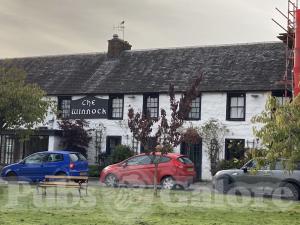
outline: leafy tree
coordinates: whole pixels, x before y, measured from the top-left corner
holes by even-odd
[[[276,98],[270,96],[267,101],[264,111],[259,115],[255,116],[251,121],[258,124],[254,129],[254,133],[260,140],[262,148],[254,152],[254,156],[258,161],[260,166],[264,166],[266,164],[270,164],[272,168],[278,159],[287,159],[283,161],[283,167],[288,170],[293,170],[296,163],[300,161],[300,97],[298,96],[291,102],[287,102],[281,106],[277,101]]]
[[[161,117],[159,121],[159,125],[158,130],[156,134],[157,137],[160,137],[160,144],[163,146],[172,147],[176,147],[182,142],[184,137],[182,134],[182,128],[186,118],[191,110],[191,106],[192,102],[199,94],[198,88],[202,80],[202,76],[199,76],[192,84],[190,88],[183,94],[179,101],[176,100],[175,95],[174,85],[171,84],[169,87],[169,94],[170,104],[171,116],[170,120],[168,120],[165,109],[161,109]]]
[[[112,153],[111,157],[112,159],[112,163],[118,163],[134,155],[134,151],[132,151],[130,147],[125,145],[117,145],[113,152]]]
[[[36,84],[27,84],[25,81],[26,75],[24,71],[16,68],[10,67],[0,67],[0,130],[15,129],[31,130],[35,126],[44,121],[48,109],[51,109],[52,102],[46,99],[46,93]]]
[[[150,135],[151,137],[152,132],[152,128],[157,119],[153,118],[150,117],[148,113],[144,114],[137,112],[135,113],[133,108],[128,109],[128,126],[132,134],[134,139],[138,140],[145,149],[146,150],[148,150],[150,145],[149,140]]]
[[[59,122],[58,121],[59,126],[62,131],[63,144],[66,149],[70,151],[74,151],[82,153],[83,155],[87,156],[87,149],[92,138],[89,134],[88,130],[84,129],[89,127],[87,126],[90,124],[86,121],[81,119],[78,119],[74,120],[70,119],[68,120],[63,120]]]
[[[217,171],[217,166],[219,161],[219,157],[222,147],[222,143],[224,142],[224,138],[228,130],[225,125],[224,125],[219,121],[214,119],[210,119],[210,120],[206,122],[200,127],[199,132],[204,144],[206,145],[209,158],[210,159],[211,173],[212,177]]]
[[[165,109],[161,109],[161,115],[159,119],[154,119],[150,117],[148,111],[142,114],[138,112],[136,114],[133,108],[130,108],[128,112],[128,126],[133,135],[136,140],[140,141],[145,150],[145,153],[156,157],[151,157],[153,164],[154,162],[155,167],[153,181],[154,179],[154,193],[157,197],[157,176],[158,166],[162,157],[161,156],[173,151],[173,148],[177,146],[181,143],[183,139],[181,129],[187,116],[191,109],[191,104],[193,99],[197,97],[199,93],[197,89],[202,79],[202,75],[195,80],[191,86],[182,96],[178,102],[175,98],[174,84],[169,86],[169,94],[170,100],[171,118],[168,120]],[[149,148],[149,143],[150,137],[154,137],[159,145],[154,149]],[[157,124],[158,126],[156,132],[153,132],[153,126]],[[160,152],[160,154],[156,154],[156,152]]]
[[[154,123],[158,120],[154,118],[151,118],[149,113],[145,113],[143,114],[139,113],[139,112],[135,113],[133,108],[130,108],[128,112],[128,126],[134,138],[139,141],[144,148],[145,153],[149,155],[155,155],[157,148],[153,149],[151,149],[150,140]],[[156,179],[157,175],[157,167],[155,166],[156,170],[155,168],[154,182],[155,196],[157,196],[157,183]],[[151,156],[152,163],[155,161],[153,156],[152,158]],[[155,137],[156,141],[158,138],[156,135]]]

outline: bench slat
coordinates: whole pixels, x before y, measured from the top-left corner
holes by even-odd
[[[77,183],[73,182],[55,182],[49,181],[51,182],[41,182],[40,185],[65,185],[67,186],[70,185],[68,186],[72,185],[81,186]],[[87,185],[86,183],[82,183],[84,184],[80,184],[83,185]]]
[[[59,176],[47,175],[46,174],[45,179],[62,179],[77,180],[88,180],[88,177],[86,176]]]
[[[41,188],[46,187],[57,187],[70,188],[81,188],[78,186],[71,186],[57,185],[42,185],[39,187],[43,187]]]

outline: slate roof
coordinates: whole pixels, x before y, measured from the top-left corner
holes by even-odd
[[[51,56],[20,58],[5,60],[0,60],[0,65],[7,64],[23,69],[27,72],[27,80],[38,84],[50,95],[104,94],[113,93],[126,93],[167,92],[170,83],[175,84],[175,91],[184,91],[201,72],[204,77],[200,87],[201,91],[207,92],[218,91],[237,91],[241,90],[248,91],[277,90],[284,89],[277,82],[282,79],[285,69],[285,47],[280,41],[270,43],[261,43],[215,46],[194,47],[167,49],[141,50],[131,50],[123,52],[118,59],[108,59],[105,53],[98,53],[71,55]]]

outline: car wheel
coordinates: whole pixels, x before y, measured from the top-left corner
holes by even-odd
[[[164,178],[163,178],[161,182],[161,185],[163,189],[167,189],[170,190],[174,189],[174,188],[176,185],[175,179],[173,177],[169,176]]]
[[[295,185],[290,183],[286,183],[282,185],[283,189],[282,196],[284,199],[295,200],[299,200],[300,196],[300,192],[299,188]]]
[[[117,177],[113,174],[110,174],[106,176],[105,179],[104,184],[105,182],[106,186],[111,187],[117,187],[118,185],[118,181]]]
[[[17,182],[18,181],[18,177],[17,177],[16,173],[12,172],[9,172],[6,176],[6,180],[9,182],[14,183],[12,182]]]
[[[230,190],[231,185],[230,178],[228,177],[221,177],[223,178],[218,178],[215,183],[215,189],[219,192],[225,194]]]

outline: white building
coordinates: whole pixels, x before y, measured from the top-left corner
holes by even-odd
[[[283,96],[284,87],[280,83],[285,70],[285,49],[283,43],[261,43],[164,49],[142,50],[130,50],[132,46],[115,36],[109,42],[108,53],[85,54],[20,58],[0,61],[1,65],[18,67],[25,70],[28,74],[27,81],[39,84],[47,93],[52,100],[56,101],[62,118],[85,118],[89,123],[90,128],[95,129],[92,133],[93,138],[88,149],[88,158],[91,163],[96,163],[100,152],[110,153],[117,144],[129,145],[141,151],[139,144],[132,140],[132,136],[127,126],[127,114],[130,107],[141,112],[147,107],[153,116],[157,117],[161,108],[169,110],[168,88],[170,83],[174,84],[178,96],[187,89],[199,74],[203,74],[203,80],[200,86],[201,95],[194,101],[192,113],[184,126],[200,126],[211,118],[218,119],[229,129],[224,141],[223,157],[230,158],[228,147],[229,141],[247,147],[255,147],[257,141],[252,132],[251,118],[263,110],[268,95]],[[1,135],[0,162],[4,164],[10,163],[36,151],[61,149],[60,133],[57,122],[60,118],[50,113],[44,123],[39,127],[35,136],[22,147],[12,135],[12,131],[7,131]],[[189,156],[195,161],[199,178],[204,179],[210,179],[210,168],[205,146],[200,143],[194,146]],[[174,151],[185,153],[184,143]]]

